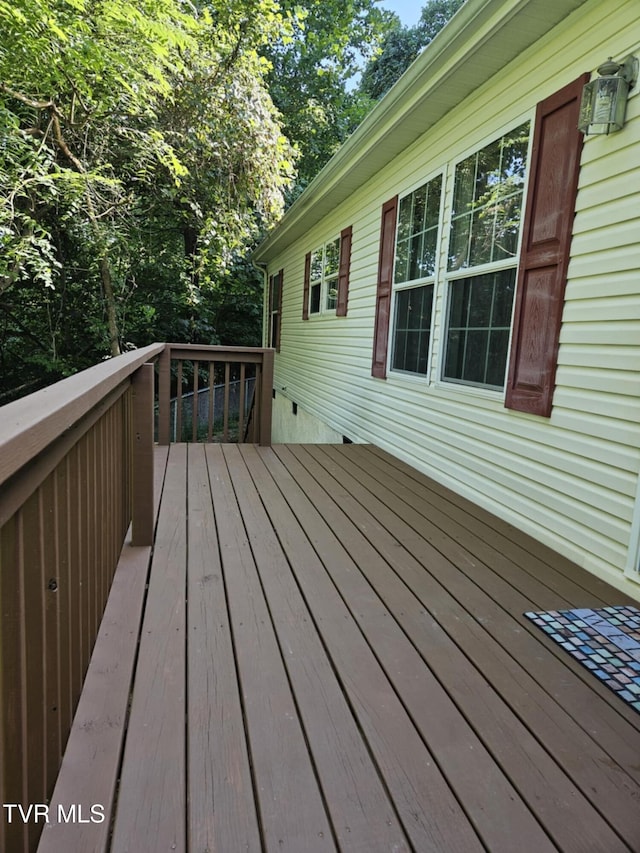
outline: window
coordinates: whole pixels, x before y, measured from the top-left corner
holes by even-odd
[[[444,380],[496,389],[504,387],[516,276],[519,236],[529,137],[529,123],[526,122],[456,165],[454,177],[453,206],[449,231],[448,274],[448,297],[445,334],[445,351],[442,374]]]
[[[427,371],[430,337],[442,186],[442,176],[440,175],[399,200],[394,269],[394,288],[395,292],[391,368],[395,370],[425,375]]]
[[[269,277],[269,335],[268,346],[273,347],[278,351],[280,350],[280,322],[282,299],[283,269],[276,274]]]
[[[311,252],[309,287],[309,314],[316,314],[325,311],[335,311],[337,304],[339,269],[340,265],[340,236]]]

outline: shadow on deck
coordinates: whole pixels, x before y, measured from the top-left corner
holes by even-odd
[[[59,803],[115,804],[113,822],[48,825],[39,848],[45,851],[292,851],[411,851],[537,853],[554,850],[607,853],[640,849],[640,717],[550,641],[521,615],[528,610],[624,603],[624,596],[563,558],[379,450],[369,446],[285,446],[176,445],[156,449],[156,483],[162,486],[146,601],[139,571],[129,569],[129,587],[114,581],[113,593],[127,604],[97,641],[98,673],[87,680],[51,810]],[[140,619],[141,631],[121,766],[107,786],[114,748],[102,739],[118,692],[104,686],[113,665],[98,656],[132,649]]]

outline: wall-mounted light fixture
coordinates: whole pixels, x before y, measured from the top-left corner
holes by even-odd
[[[630,55],[620,63],[614,62],[611,57],[596,70],[600,76],[586,84],[583,89],[578,127],[584,134],[607,134],[620,130],[624,126],[627,95],[636,82],[638,75],[638,59]]]

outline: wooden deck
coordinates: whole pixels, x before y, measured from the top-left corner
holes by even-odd
[[[160,851],[306,853],[314,851],[471,853],[475,851],[609,853],[640,850],[640,717],[555,645],[522,615],[525,610],[626,603],[628,599],[564,559],[379,450],[368,446],[291,446],[175,445],[157,451],[157,484],[163,484],[132,694],[108,850],[156,853]],[[94,850],[93,826],[68,825],[44,831],[54,850]],[[86,796],[97,796],[100,773],[94,767]],[[120,595],[133,608],[144,587]]]

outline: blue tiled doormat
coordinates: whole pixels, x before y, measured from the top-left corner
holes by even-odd
[[[634,709],[640,713],[640,610],[626,606],[612,606],[599,609],[578,609],[561,611],[529,612],[524,614]]]

